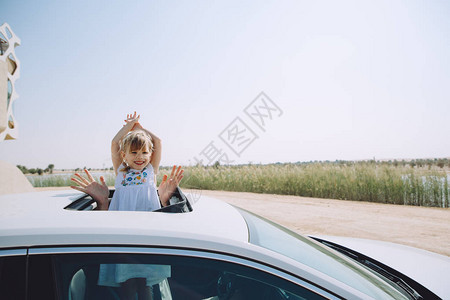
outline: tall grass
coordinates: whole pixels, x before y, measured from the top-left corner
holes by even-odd
[[[66,174],[62,175],[58,174],[53,175],[35,176],[27,176],[27,178],[34,187],[62,187],[66,186],[68,187],[72,185],[77,185],[71,181],[72,174]],[[104,176],[107,186],[114,186],[115,178],[114,173],[106,173]],[[98,182],[100,176],[94,175],[93,176]]]
[[[343,164],[327,163],[256,165],[206,167],[198,166],[185,168],[185,176],[181,184],[181,188],[188,188],[276,194],[361,201],[396,204],[439,207],[449,207],[449,197],[450,191],[446,172],[437,168],[413,168],[409,166],[399,166],[379,164],[368,162],[348,163]],[[34,176],[28,178],[34,187],[64,186],[73,185],[69,176],[55,176]],[[105,178],[109,186],[114,186],[114,177],[113,173],[106,173]],[[162,178],[163,174],[169,174],[172,168],[161,168],[158,178],[159,183]]]
[[[204,189],[279,194],[304,196],[311,197],[339,199],[397,204],[442,207],[449,207],[449,189],[447,176],[445,172],[437,169],[429,170],[414,169],[406,166],[402,167],[373,164],[369,163],[345,164],[331,164],[323,163],[307,164],[263,165],[204,167],[190,167],[186,169],[182,186]]]

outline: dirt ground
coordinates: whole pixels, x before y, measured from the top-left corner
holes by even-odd
[[[315,234],[354,237],[387,241],[415,247],[450,256],[450,209],[406,206],[350,201],[291,196],[202,190],[201,195],[214,197],[256,213],[301,234]]]
[[[203,190],[194,192],[195,197],[209,196],[220,199],[258,214],[301,234],[312,234],[329,235],[362,238],[386,241],[407,245],[450,256],[450,209],[394,205],[362,202],[278,195]],[[35,188],[35,190],[62,189],[68,189],[64,188]],[[189,194],[189,189],[183,192]]]

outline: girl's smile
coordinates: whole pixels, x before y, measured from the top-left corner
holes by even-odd
[[[122,155],[123,159],[128,166],[133,169],[137,170],[141,170],[145,168],[150,162],[152,152],[149,150],[147,146],[146,146],[141,149],[137,150],[133,150],[126,153],[122,152]]]

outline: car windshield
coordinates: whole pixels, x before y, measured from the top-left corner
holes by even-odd
[[[316,242],[293,232],[268,220],[238,208],[246,221],[249,229],[249,242],[284,255],[325,274],[336,279],[357,290],[371,297],[378,299],[411,299],[389,283],[385,281],[364,267],[337,253],[328,249]]]

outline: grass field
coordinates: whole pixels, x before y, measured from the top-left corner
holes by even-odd
[[[182,183],[184,187],[212,190],[216,190],[293,195],[309,197],[363,201],[383,203],[411,205],[439,207],[449,207],[449,189],[447,175],[445,171],[438,169],[416,169],[405,166],[377,165],[368,163],[348,164],[342,164],[313,163],[308,164],[253,165],[243,166],[195,167],[185,168],[186,176]]]
[[[395,204],[437,207],[449,207],[449,189],[447,173],[439,167],[422,168],[365,162],[347,163],[336,163],[281,164],[261,165],[190,167],[185,167],[185,176],[181,184],[181,188],[192,188],[199,189],[291,195],[310,197],[362,201]],[[70,176],[53,175],[28,177],[34,187],[64,186],[71,186]],[[106,173],[105,177],[109,187],[114,185],[114,173]],[[170,173],[170,168],[163,168],[157,178],[159,183],[164,174]]]

